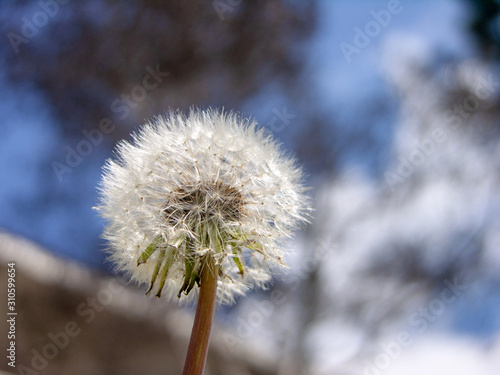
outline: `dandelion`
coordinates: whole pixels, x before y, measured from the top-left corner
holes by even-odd
[[[106,162],[100,187],[101,201],[97,209],[108,222],[103,236],[110,242],[110,257],[118,269],[127,272],[134,281],[148,284],[147,294],[188,302],[198,297],[198,303],[186,368],[191,354],[191,362],[199,362],[191,351],[191,346],[208,339],[215,302],[228,303],[251,288],[265,286],[272,274],[283,267],[283,242],[306,217],[308,201],[304,193],[301,170],[293,158],[283,154],[274,140],[264,131],[258,129],[255,122],[243,119],[237,115],[214,110],[193,110],[186,116],[175,112],[149,122],[133,135],[133,142],[122,141],[118,144],[115,159]],[[200,337],[195,337],[195,331],[205,330]],[[204,359],[195,365],[203,369]]]

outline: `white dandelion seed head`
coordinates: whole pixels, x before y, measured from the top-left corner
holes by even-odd
[[[142,127],[133,137],[133,142],[121,141],[117,146],[115,159],[106,162],[100,187],[101,201],[97,209],[108,222],[103,236],[110,242],[110,257],[118,269],[125,271],[137,282],[150,284],[149,292],[172,299],[182,295],[181,301],[189,301],[196,297],[204,257],[210,256],[218,266],[217,302],[232,302],[235,296],[244,294],[249,288],[265,286],[274,271],[283,266],[283,242],[306,217],[309,202],[303,191],[302,172],[293,158],[284,155],[270,135],[256,127],[256,122],[215,110],[192,110],[187,116],[174,112],[156,118]]]

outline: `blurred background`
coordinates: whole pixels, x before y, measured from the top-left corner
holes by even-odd
[[[102,166],[118,140],[125,138],[146,120],[169,109],[212,106],[233,109],[254,118],[297,157],[306,172],[315,208],[314,219],[290,243],[289,272],[275,279],[267,291],[257,291],[218,312],[206,374],[495,374],[500,364],[500,3],[492,0],[470,1],[225,0],[203,1],[2,1],[0,57],[0,254],[2,273],[0,296],[6,301],[6,263],[17,262],[17,368],[9,367],[3,358],[0,368],[8,373],[73,374],[175,374],[181,371],[194,311],[144,297],[143,290],[122,280],[106,261],[100,236],[104,223],[93,210]],[[8,347],[6,324],[2,323],[1,348]]]

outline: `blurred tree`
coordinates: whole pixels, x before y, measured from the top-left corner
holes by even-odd
[[[500,56],[500,30],[499,26],[500,4],[497,0],[466,0],[472,6],[472,14],[469,26],[473,34],[478,41],[482,50],[486,57],[494,58],[498,59]]]
[[[122,2],[109,0],[78,2],[55,5],[46,9],[30,2],[16,2],[9,5],[9,19],[3,19],[4,36],[10,33],[6,68],[9,79],[19,84],[30,83],[43,92],[54,111],[61,118],[64,134],[81,138],[80,130],[97,128],[101,119],[109,117],[120,125],[122,130],[113,133],[113,138],[121,138],[146,117],[159,113],[167,108],[185,108],[191,105],[207,106],[211,105],[237,108],[247,98],[269,84],[286,87],[285,92],[293,89],[294,78],[300,70],[303,54],[298,53],[302,40],[310,34],[314,27],[314,2],[301,3],[283,0],[267,1],[213,1],[207,2],[150,0]]]

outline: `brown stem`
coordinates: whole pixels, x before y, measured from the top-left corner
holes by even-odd
[[[201,280],[199,290],[199,294],[196,312],[186,359],[183,375],[202,375],[205,365],[207,356],[216,299],[218,273],[217,266],[216,267],[213,260],[210,256],[206,258],[201,275]]]

